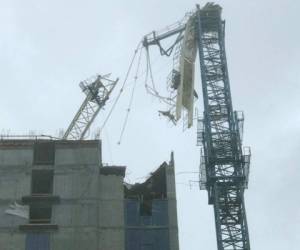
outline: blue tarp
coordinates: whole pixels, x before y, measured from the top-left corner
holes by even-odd
[[[147,249],[148,250],[169,250],[169,233],[167,228],[163,229],[149,229],[146,228],[142,229],[127,229],[126,232],[126,250],[143,250]]]
[[[125,213],[126,235],[126,250],[169,250],[169,239],[168,216],[168,200],[152,200],[152,216],[140,216],[140,200],[128,199],[125,202]]]
[[[50,237],[48,233],[28,233],[26,236],[26,250],[50,250]]]
[[[152,203],[152,216],[140,216],[140,202],[141,201],[132,199],[133,200],[127,199],[129,200],[125,200],[125,224],[128,226],[154,225],[159,226],[164,226],[168,225],[168,201],[166,200],[153,200]]]

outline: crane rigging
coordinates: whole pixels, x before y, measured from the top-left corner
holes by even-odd
[[[176,99],[175,110],[173,104],[169,110],[162,113],[169,117],[174,117],[175,122],[180,119],[182,109],[188,112],[188,127],[192,127],[193,115],[193,103],[195,94],[194,87],[194,65],[196,52],[198,49],[199,55],[204,110],[203,119],[198,118],[197,142],[202,144],[200,171],[200,189],[206,189],[208,193],[208,203],[214,206],[215,224],[218,250],[250,250],[250,246],[244,199],[244,191],[248,186],[248,180],[250,160],[250,149],[242,147],[242,129],[244,117],[242,112],[233,111],[225,48],[225,22],[221,17],[222,8],[218,4],[208,3],[203,8],[197,7],[196,11],[190,14],[186,22],[164,33],[158,34],[152,33],[144,38],[144,45],[149,52],[149,46],[156,45],[160,48],[161,55],[170,56],[174,46],[178,45],[179,59],[171,71],[171,77],[173,100]],[[175,35],[177,35],[174,45],[167,49],[161,47],[160,41]],[[178,58],[175,50],[175,58]]]
[[[119,79],[113,80],[109,79],[110,74],[104,76],[98,75],[90,79],[80,82],[79,86],[86,95],[86,97],[72,121],[68,128],[63,136],[63,139],[78,140],[84,139],[86,134],[95,118],[99,112],[104,106],[109,98],[110,95],[117,83]]]
[[[194,98],[199,97],[194,89],[194,66],[196,57],[197,47],[195,36],[196,34],[194,24],[194,17],[195,13],[187,13],[181,22],[179,22],[171,29],[169,29],[165,32],[161,32],[159,33],[153,32],[145,36],[144,39],[143,44],[146,49],[147,60],[147,68],[150,74],[153,83],[153,79],[150,61],[149,46],[156,45],[159,47],[160,55],[169,57],[173,54],[173,66],[171,71],[168,76],[167,81],[168,96],[164,96],[156,91],[154,84],[152,84],[153,87],[146,86],[149,93],[155,96],[168,105],[168,111],[158,111],[165,116],[175,124],[181,118],[182,113],[187,114],[187,127],[191,127],[193,123],[193,110]],[[171,37],[176,36],[175,41],[167,48],[163,48],[161,44],[162,41]]]

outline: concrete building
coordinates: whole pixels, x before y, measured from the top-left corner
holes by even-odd
[[[177,217],[174,166],[173,153],[169,165],[165,162],[143,183],[138,183],[134,185],[129,185],[125,186],[125,224],[126,228],[125,232],[126,238],[126,250],[179,250],[178,239]]]
[[[0,250],[122,250],[178,250],[178,239],[174,169],[173,159],[170,164],[164,163],[151,176],[145,183],[132,185],[124,184],[125,168],[115,166],[103,167],[101,156],[101,142],[97,140],[74,141],[58,140],[0,140]]]

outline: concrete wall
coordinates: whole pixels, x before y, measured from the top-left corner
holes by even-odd
[[[164,200],[156,199],[152,201],[152,216],[140,216],[140,201],[132,199],[125,199],[125,207],[126,239],[125,245],[127,250],[170,250],[169,232],[168,223],[168,200]]]
[[[101,175],[99,170],[102,166],[101,157],[101,144],[97,141],[72,142],[60,141],[55,141],[55,164],[51,166],[47,165],[33,165],[33,151],[34,141],[0,141],[0,249],[25,250],[25,244],[33,246],[35,238],[41,240],[45,238],[49,240],[50,250],[64,250],[68,249],[77,250],[124,250],[124,233],[123,176],[111,174]],[[53,195],[60,196],[60,203],[52,206],[52,213],[51,224],[58,224],[58,230],[49,234],[45,237],[39,237],[33,234],[19,230],[19,225],[28,223],[28,220],[17,216],[7,215],[5,210],[16,201],[20,204],[23,196],[31,195],[31,169],[54,169]]]
[[[99,245],[99,250],[106,250],[110,249],[115,250],[124,250],[124,233],[125,235],[124,226],[124,204],[123,179],[121,176],[109,175],[101,175],[100,182],[100,201],[99,222],[101,234]]]
[[[19,204],[21,203],[21,197],[28,194],[30,191],[30,167],[32,163],[33,155],[32,150],[26,145],[13,149],[14,145],[7,147],[0,147],[0,249],[15,250],[24,250],[25,246],[25,235],[18,230],[18,225],[26,223],[27,219],[5,213],[8,208],[16,202]]]
[[[92,166],[75,165],[71,165],[72,160],[70,156],[73,153],[68,149],[67,155],[69,158],[64,163],[69,162],[69,166],[63,165],[55,165],[54,174],[54,187],[53,194],[60,196],[60,203],[53,206],[52,215],[52,223],[59,225],[59,230],[51,235],[50,243],[53,250],[74,249],[84,249],[84,246],[89,245],[91,250],[93,249],[97,249],[97,236],[98,232],[97,221],[97,212],[99,200],[98,189],[99,173],[97,165]],[[83,160],[84,158],[84,154],[79,152]],[[63,155],[63,150],[60,150],[60,154]],[[77,153],[80,150],[76,149]]]
[[[166,167],[166,178],[167,188],[168,208],[168,215],[169,227],[169,231],[170,249],[173,250],[179,250],[178,231],[177,211],[176,192],[175,179],[174,164],[174,160],[173,162],[172,160],[170,165]]]
[[[98,168],[90,166],[86,169],[77,168],[70,172],[58,173],[55,177],[55,194],[60,194],[61,202],[53,207],[53,222],[59,225],[59,232],[52,234],[51,243],[54,250],[76,249],[81,250],[88,245],[89,249],[110,250],[124,250],[124,244],[123,189],[123,177],[119,176],[109,175],[104,176],[99,174]]]
[[[24,250],[25,248],[25,236],[23,233],[17,232],[2,232],[1,231],[0,236],[1,249],[10,250]]]

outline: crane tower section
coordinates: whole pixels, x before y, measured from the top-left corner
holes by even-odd
[[[218,250],[250,250],[250,247],[244,201],[244,191],[247,187],[250,158],[250,149],[247,154],[242,147],[242,126],[243,118],[242,113],[233,111],[229,80],[225,49],[225,22],[221,18],[221,6],[209,3],[201,9],[198,7],[196,14],[198,47],[199,51],[200,64],[202,87],[204,106],[204,115],[203,119],[199,120],[200,124],[198,132],[198,142],[201,142],[203,146],[201,155],[200,174],[200,188],[208,190],[208,196],[209,204],[213,204],[214,210]]]
[[[110,95],[119,79],[114,80],[108,79],[109,75],[103,76],[99,75],[95,77],[81,82],[80,82],[79,86],[86,95],[86,97],[72,121],[64,135],[62,139],[78,140],[82,140],[86,134],[95,118],[99,112],[104,106],[109,98]]]

